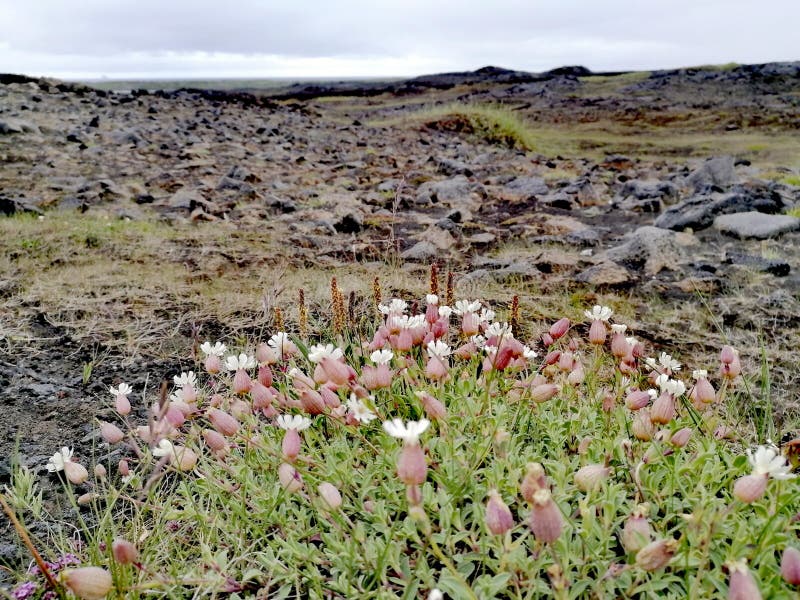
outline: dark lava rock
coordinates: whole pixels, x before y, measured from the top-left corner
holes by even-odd
[[[548,194],[549,190],[547,185],[543,178],[535,177],[518,177],[506,185],[507,189],[512,191],[516,194],[527,196],[542,196]]]
[[[786,277],[790,272],[791,268],[789,264],[785,261],[777,259],[771,259],[734,251],[735,252],[727,252],[724,262],[726,264],[740,265],[750,268],[759,272],[771,274],[780,277]]]
[[[332,225],[338,233],[357,233],[361,231],[363,227],[363,223],[360,215],[353,213],[347,213]]]
[[[7,216],[13,215],[19,213],[30,213],[39,215],[43,215],[44,213],[41,209],[29,203],[22,199],[14,199],[1,195],[0,196],[0,212]]]
[[[710,186],[717,186],[725,188],[737,183],[737,179],[734,167],[735,163],[733,156],[722,156],[709,159],[700,167],[691,174],[686,180],[688,184],[698,191]]]
[[[729,193],[720,195],[699,195],[688,199],[670,208],[657,218],[654,223],[656,227],[678,231],[688,228],[696,230],[704,229],[712,225],[715,217],[726,214],[755,211],[766,213],[778,213],[784,208],[784,202],[780,195],[768,188],[755,189],[738,186],[735,190]]]

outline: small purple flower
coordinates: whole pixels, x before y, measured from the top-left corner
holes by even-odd
[[[12,597],[16,600],[25,600],[29,598],[34,595],[38,587],[37,583],[29,581],[30,582],[25,582],[17,586],[12,593]]]
[[[52,591],[48,591],[42,596],[42,600],[56,600],[57,598],[56,592]]]

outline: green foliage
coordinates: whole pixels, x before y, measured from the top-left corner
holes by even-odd
[[[537,134],[521,117],[510,108],[500,105],[472,104],[463,104],[455,103],[450,105],[425,112],[424,115],[431,126],[474,134],[487,142],[530,151],[536,150],[539,142]]]
[[[189,418],[171,438],[178,458],[183,447],[198,455],[196,465],[154,457],[157,439],[145,442],[166,414],[162,408],[145,429],[126,436],[131,472],[124,480],[109,463],[109,475],[90,482],[94,495],[79,511],[83,540],[80,561],[108,568],[114,577],[113,598],[229,597],[312,598],[419,598],[438,587],[449,598],[704,598],[725,595],[729,583],[725,563],[746,558],[764,597],[790,597],[794,591],[780,578],[780,552],[800,535],[797,480],[769,480],[765,494],[748,505],[732,497],[734,483],[752,470],[740,444],[725,437],[725,397],[748,392],[739,382],[720,381],[717,401],[706,406],[680,395],[675,417],[643,434],[633,423],[637,415],[624,404],[630,389],[650,389],[649,369],[640,363],[624,378],[608,348],[581,342],[582,324],[546,350],[559,350],[565,358],[550,364],[538,360],[500,371],[486,355],[448,359],[448,378],[434,381],[426,373],[427,354],[419,344],[407,352],[394,352],[391,384],[363,401],[380,418],[361,424],[331,405],[349,400],[357,385],[339,385],[337,398],[301,432],[301,454],[290,466],[303,485],[294,491],[277,474],[287,460],[283,440],[286,432],[253,406],[253,391],[236,395],[231,372],[207,377],[197,388],[196,409],[173,399]],[[398,480],[397,463],[404,443],[387,435],[382,420],[417,421],[431,414],[417,393],[424,391],[442,402],[447,410],[420,437],[428,472],[418,492]],[[520,485],[532,463],[541,464],[564,527],[553,543],[539,541],[529,525],[536,506]],[[302,389],[292,368],[323,378],[308,360],[314,348],[297,339],[301,352],[271,365],[275,398],[267,412],[298,413]],[[650,527],[652,540],[675,540],[675,553],[665,566],[647,572],[622,542],[622,530],[638,506]],[[502,535],[492,535],[486,525],[488,491],[496,490],[509,508],[515,525]],[[19,512],[41,510],[29,472],[18,470],[8,493]],[[237,432],[228,432],[224,447],[212,451],[205,433],[219,426],[210,418],[211,405],[236,416]],[[363,332],[349,331],[342,346],[345,361],[361,374],[372,361],[362,349]],[[140,566],[115,562],[109,547],[117,536],[137,543]],[[595,486],[579,485],[574,474],[590,464],[610,469]],[[323,482],[337,487],[343,499],[341,507],[329,507],[319,489]],[[548,383],[558,387],[553,398],[534,401],[536,387]],[[76,551],[71,539],[60,538],[53,554]],[[684,427],[692,432],[685,447],[672,439]],[[66,486],[74,502],[86,489]],[[445,337],[458,344],[457,331]]]

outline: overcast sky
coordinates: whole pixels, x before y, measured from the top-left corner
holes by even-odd
[[[0,0],[0,71],[78,79],[85,78],[352,77],[407,76],[454,70],[471,70],[488,64],[529,71],[541,71],[564,65],[584,65],[593,70],[653,69],[727,62],[751,63],[800,59],[800,0],[279,0]]]

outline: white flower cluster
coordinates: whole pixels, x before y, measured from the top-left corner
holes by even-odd
[[[606,306],[594,305],[591,311],[589,310],[584,311],[584,315],[589,319],[593,321],[601,321],[606,322],[610,319],[613,314],[612,309]]]
[[[342,358],[343,352],[341,349],[329,343],[324,345],[320,344],[309,347],[308,352],[308,358],[311,362],[316,363],[320,362],[325,358],[331,358],[335,360]]]

